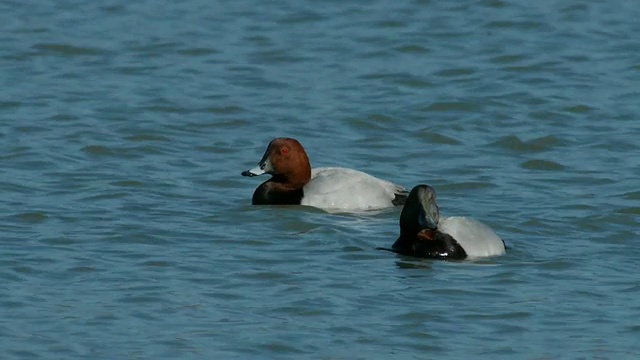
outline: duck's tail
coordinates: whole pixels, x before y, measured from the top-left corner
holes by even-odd
[[[395,196],[393,200],[392,199],[392,204],[395,206],[399,206],[404,205],[408,197],[409,193],[406,189],[400,188],[394,193]]]

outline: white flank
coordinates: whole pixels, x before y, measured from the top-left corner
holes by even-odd
[[[450,235],[463,247],[469,258],[494,256],[501,255],[505,253],[504,243],[496,233],[492,229],[476,220],[471,218],[461,217],[454,217],[440,218],[439,227],[441,231]]]

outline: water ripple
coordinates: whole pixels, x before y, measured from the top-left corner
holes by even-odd
[[[633,270],[638,250],[638,112],[638,8],[634,3],[487,1],[457,3],[420,0],[409,2],[283,2],[256,6],[255,2],[128,2],[115,0],[109,3],[52,2],[29,8],[15,1],[2,3],[0,51],[3,96],[0,105],[1,171],[3,248],[0,275],[3,281],[1,340],[5,358],[181,358],[467,358],[636,358],[638,285]],[[241,177],[239,173],[259,160],[269,139],[288,135],[302,140],[314,166],[347,166],[408,186],[427,182],[437,189],[443,214],[475,217],[493,227],[508,244],[506,256],[470,262],[442,262],[411,258],[376,250],[397,239],[400,209],[359,214],[330,214],[310,208],[250,206],[251,194],[262,180]]]

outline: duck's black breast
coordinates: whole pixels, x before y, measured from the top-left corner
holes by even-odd
[[[303,194],[302,188],[294,189],[289,189],[284,187],[280,184],[270,180],[268,180],[260,185],[254,192],[252,199],[252,205],[300,205]]]
[[[392,248],[394,252],[405,255],[426,258],[459,260],[467,258],[467,254],[460,244],[451,236],[436,229],[437,230],[424,230],[409,238],[401,236],[394,244]]]

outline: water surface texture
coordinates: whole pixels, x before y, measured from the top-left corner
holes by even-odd
[[[640,357],[640,290],[639,269],[640,167],[640,6],[634,1],[349,1],[80,1],[63,0],[51,2],[0,2],[0,230],[0,348],[3,359],[563,359],[636,359]],[[399,209],[366,214],[329,214],[308,207],[251,207],[251,193],[264,178],[242,178],[240,172],[257,164],[269,140],[278,136],[296,137],[305,145],[314,166],[336,165],[359,169],[406,186],[427,183],[437,188],[442,214],[471,216],[493,227],[511,248],[505,256],[476,262],[437,262],[397,256],[374,248],[391,245],[398,234]]]

